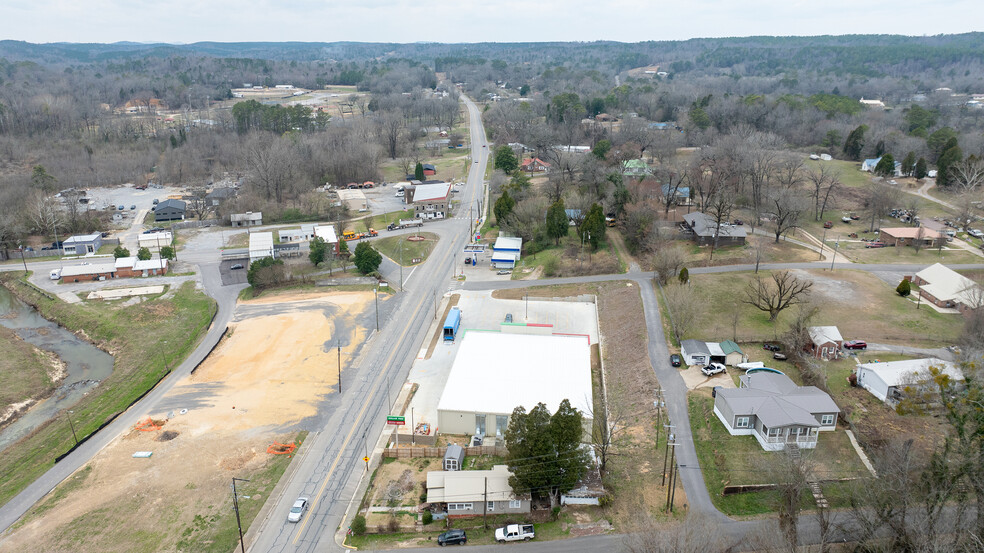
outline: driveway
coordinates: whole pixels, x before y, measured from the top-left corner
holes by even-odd
[[[900,345],[869,343],[866,352],[884,352],[895,353],[905,355],[922,355],[937,358],[948,361],[954,361],[955,359],[953,352],[946,348],[920,348]],[[859,353],[860,357],[866,354]]]

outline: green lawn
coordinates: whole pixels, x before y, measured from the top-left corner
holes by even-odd
[[[170,299],[163,299],[159,296],[148,296],[142,303],[126,306],[108,302],[94,302],[70,305],[56,299],[49,299],[19,280],[17,276],[4,273],[0,278],[17,296],[37,307],[45,317],[55,321],[72,331],[84,331],[93,342],[115,355],[113,374],[74,407],[77,432],[80,438],[93,432],[102,424],[124,410],[166,375],[164,355],[170,368],[176,366],[192,351],[206,331],[216,305],[190,282],[183,284]],[[0,456],[0,504],[4,503],[53,465],[55,457],[68,451],[73,444],[72,431],[62,423],[49,422]]]
[[[731,436],[713,412],[713,400],[707,391],[689,393],[688,397],[690,420],[698,457],[708,490],[716,506],[726,514],[733,516],[744,516],[768,513],[775,510],[776,492],[768,491],[734,494],[723,496],[722,491],[726,485],[771,484],[770,467],[781,452],[765,452],[753,436]],[[814,476],[820,480],[861,477],[868,474],[850,443],[846,433],[841,429],[831,432],[821,432],[817,449],[803,451],[803,458],[814,466]],[[838,493],[829,498],[833,507],[846,507],[846,496]],[[815,508],[812,497],[808,493],[802,505],[805,510]],[[821,484],[825,491],[828,485],[841,486],[832,484]]]
[[[954,247],[944,247],[941,251],[935,248],[922,248],[917,252],[915,248],[905,246],[878,248],[866,248],[863,242],[851,240],[840,240],[838,251],[856,262],[878,264],[931,264],[935,263],[956,264],[967,264],[984,263],[984,258],[962,249]],[[828,237],[827,246],[831,251],[834,247],[834,241]]]
[[[576,233],[572,232],[566,237],[561,239],[559,247],[552,243],[545,249],[532,254],[525,252],[513,271],[512,279],[520,279],[531,274],[538,268],[543,268],[541,277],[564,277],[584,275],[621,273],[625,271],[625,266],[608,240],[601,243],[597,251],[592,251],[588,243],[582,247]],[[524,251],[528,248],[524,243]]]
[[[426,260],[437,244],[438,238],[436,234],[422,231],[419,235],[425,240],[417,241],[409,240],[409,235],[391,236],[372,240],[371,243],[375,249],[396,263],[401,263],[405,266],[410,266],[421,263]],[[412,262],[417,259],[417,263]]]
[[[864,339],[871,342],[904,343],[915,345],[937,345],[951,342],[959,333],[963,324],[962,317],[938,313],[931,309],[916,309],[916,304],[897,295],[893,287],[867,272],[848,270],[813,270],[793,273],[815,279],[813,294],[820,303],[820,311],[813,321],[817,325],[836,324],[845,339]],[[684,338],[716,340],[734,337],[730,314],[733,305],[739,309],[738,342],[757,342],[774,339],[786,330],[788,320],[795,308],[780,313],[776,323],[770,322],[767,314],[739,301],[744,298],[748,283],[754,281],[756,275],[751,272],[740,273],[691,275],[690,282],[701,299],[700,326]],[[769,272],[761,271],[758,275],[769,280]]]

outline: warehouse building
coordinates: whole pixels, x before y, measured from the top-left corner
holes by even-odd
[[[249,234],[249,262],[252,263],[260,259],[267,257],[274,257],[274,245],[272,232],[254,232]]]
[[[565,398],[584,415],[585,441],[590,441],[592,425],[592,385],[590,361],[590,339],[586,336],[535,335],[486,332],[467,332],[462,340],[438,405],[438,431],[445,434],[472,435],[502,439],[507,429],[510,415],[517,406],[523,406],[528,412],[542,401],[553,414]]]
[[[495,269],[512,269],[521,257],[522,241],[522,237],[516,237],[498,236],[493,247],[491,266]]]

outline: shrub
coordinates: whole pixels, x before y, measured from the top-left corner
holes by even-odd
[[[543,268],[544,275],[549,277],[556,276],[558,272],[559,266],[559,259],[555,257],[551,257],[544,261]]]
[[[902,297],[908,297],[911,293],[911,285],[908,279],[903,279],[897,287],[896,292]]]
[[[433,515],[430,510],[424,512],[422,516],[422,522],[424,525],[428,525],[432,523],[433,521]]]
[[[387,525],[389,532],[396,533],[400,528],[400,524],[398,518],[394,517],[391,517],[388,522]]]
[[[357,515],[353,520],[350,527],[355,535],[360,536],[364,535],[366,531],[366,521],[365,517],[361,515]]]

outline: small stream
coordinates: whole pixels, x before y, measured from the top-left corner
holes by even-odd
[[[112,373],[114,360],[112,356],[81,339],[67,330],[45,319],[35,309],[16,298],[5,288],[0,285],[0,325],[11,329],[22,339],[40,349],[54,353],[66,364],[67,376],[50,397],[32,406],[30,410],[0,432],[0,452],[41,425],[64,409],[69,408]]]

